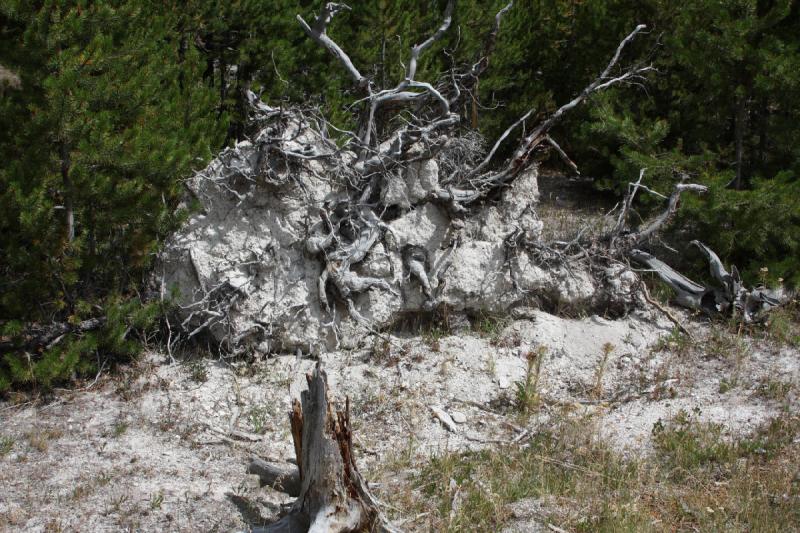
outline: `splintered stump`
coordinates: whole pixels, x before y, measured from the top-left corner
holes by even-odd
[[[348,398],[344,412],[335,409],[329,400],[326,374],[318,362],[313,372],[307,375],[308,389],[301,394],[301,402],[295,400],[290,417],[292,433],[299,472],[283,469],[273,464],[254,459],[249,471],[259,474],[263,481],[290,494],[299,480],[299,495],[288,514],[277,522],[261,530],[267,533],[288,532],[332,533],[366,531],[396,532],[383,515],[356,466],[353,451]]]

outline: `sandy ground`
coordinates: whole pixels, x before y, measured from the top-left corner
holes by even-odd
[[[399,456],[418,462],[448,451],[480,448],[520,440],[565,410],[587,418],[590,428],[626,454],[648,453],[652,425],[684,409],[725,425],[732,435],[750,431],[776,414],[779,403],[760,393],[768,385],[800,380],[797,351],[766,348],[762,343],[744,337],[733,342],[695,321],[692,326],[703,350],[687,350],[669,336],[673,324],[654,314],[633,315],[616,322],[595,316],[573,321],[532,310],[525,320],[513,321],[486,337],[469,333],[440,337],[427,335],[376,341],[374,349],[321,355],[332,391],[340,398],[350,396],[359,466],[369,480],[381,482],[375,488],[378,497],[408,473],[398,470]],[[271,489],[258,487],[258,479],[245,473],[251,455],[283,461],[293,455],[286,413],[315,361],[285,355],[254,363],[231,364],[209,360],[168,364],[162,354],[150,353],[121,375],[103,377],[87,391],[60,391],[46,403],[0,406],[0,531],[242,531],[266,521],[291,499]],[[523,422],[513,407],[517,385],[524,380],[530,352],[543,356],[538,391],[543,401],[538,413]]]

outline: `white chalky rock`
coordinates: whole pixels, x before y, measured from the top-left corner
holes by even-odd
[[[440,189],[438,162],[421,159],[389,172],[380,184],[382,205],[401,208],[384,212],[382,233],[363,259],[352,266],[346,275],[378,279],[384,284],[351,295],[355,317],[331,283],[327,285],[330,312],[321,305],[319,283],[323,267],[320,253],[308,246],[310,234],[323,241],[326,232],[319,232],[320,209],[349,189],[347,178],[340,176],[340,169],[355,164],[355,155],[346,151],[336,153],[337,163],[325,158],[292,160],[259,152],[255,144],[245,140],[222,154],[187,184],[201,208],[166,244],[155,275],[166,296],[173,287],[179,291],[177,302],[187,331],[207,331],[218,340],[237,347],[248,345],[259,351],[318,353],[335,347],[362,347],[372,332],[389,327],[405,315],[428,311],[437,304],[468,313],[503,312],[541,302],[603,306],[605,300],[619,299],[623,307],[634,299],[636,275],[621,266],[607,270],[599,283],[582,262],[566,267],[539,263],[528,251],[508,248],[507,237],[522,230],[529,241],[538,238],[545,222],[537,218],[535,209],[538,198],[537,173],[535,165],[519,176],[497,198],[454,219],[446,204],[433,203],[434,192]],[[298,122],[289,119],[283,130],[284,148],[299,153],[327,153],[331,148]],[[429,279],[436,300],[428,300],[417,276],[412,276],[404,260],[410,250],[424,256],[424,268],[430,277],[438,266],[440,278]],[[217,315],[201,312],[210,306]],[[278,135],[274,130],[259,135]]]
[[[450,415],[453,421],[457,424],[463,424],[465,423],[467,419],[465,414],[461,412],[457,411],[451,411]]]

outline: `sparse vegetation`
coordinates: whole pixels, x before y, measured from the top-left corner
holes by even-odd
[[[736,377],[730,379],[728,378],[721,378],[719,385],[719,390],[718,388],[720,394],[724,394],[730,391],[735,388],[739,385],[738,380]]]
[[[416,524],[421,529],[436,531],[499,531],[513,520],[507,505],[524,498],[533,498],[540,503],[541,515],[536,518],[545,529],[548,524],[570,531],[592,532],[615,531],[786,531],[800,528],[800,510],[796,458],[800,450],[800,417],[788,415],[772,421],[751,437],[739,438],[724,433],[722,426],[700,422],[696,415],[681,413],[673,419],[654,426],[654,455],[643,459],[624,459],[598,439],[589,419],[562,417],[547,431],[535,434],[525,446],[509,446],[499,450],[461,454],[446,454],[433,459],[414,480],[414,485],[421,493],[420,497],[399,496],[391,502],[402,506],[403,515],[420,517]]]
[[[768,378],[769,377],[761,379],[757,388],[757,394],[761,397],[773,401],[784,402],[792,391],[796,389],[795,383],[778,379]]]
[[[430,347],[432,351],[437,352],[441,350],[440,341],[450,333],[442,324],[436,324],[432,324],[427,328],[422,331],[422,340]]]
[[[473,329],[479,336],[490,339],[491,345],[497,345],[500,340],[504,329],[509,325],[511,321],[510,317],[503,315],[497,315],[486,313],[482,313],[473,320],[472,325]]]
[[[113,437],[118,438],[124,434],[128,430],[129,424],[125,421],[119,421],[114,424],[113,431]]]
[[[693,345],[692,340],[677,327],[675,327],[668,336],[662,337],[658,341],[653,347],[653,351],[669,351],[678,356],[687,356]]]
[[[198,384],[205,383],[208,379],[208,371],[204,360],[200,358],[195,358],[187,363],[187,371],[191,379]]]
[[[164,496],[163,491],[159,491],[151,495],[150,504],[150,510],[157,510],[161,509],[161,507],[164,501]]]
[[[57,429],[35,429],[35,430],[28,432],[26,436],[29,446],[35,450],[42,453],[47,451],[51,441],[60,438],[63,434],[61,430]]]
[[[110,496],[105,507],[104,514],[108,515],[116,513],[120,513],[123,511],[123,507],[128,500],[128,496],[125,494],[118,494]]]
[[[765,333],[768,339],[775,342],[779,346],[788,346],[796,348],[800,347],[800,306],[796,301],[770,314]]]

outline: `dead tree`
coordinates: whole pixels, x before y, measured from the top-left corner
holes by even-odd
[[[420,57],[450,28],[455,2],[450,0],[446,7],[442,23],[430,37],[410,49],[404,79],[392,87],[379,88],[356,67],[346,52],[328,36],[327,29],[336,14],[349,9],[345,4],[328,3],[310,25],[298,14],[297,19],[308,36],[331,53],[349,74],[358,90],[365,95],[361,101],[360,129],[357,133],[345,132],[358,157],[352,166],[350,193],[340,195],[320,210],[320,219],[307,243],[309,252],[323,258],[325,267],[319,281],[319,296],[324,308],[331,310],[327,289],[332,284],[351,312],[357,317],[351,295],[373,288],[392,291],[392,287],[384,279],[359,276],[352,270],[383,237],[387,227],[382,215],[387,211],[381,200],[386,175],[412,161],[433,157],[444,148],[455,134],[461,118],[452,109],[461,103],[489,65],[489,57],[494,49],[503,16],[512,6],[513,1],[498,12],[481,56],[476,63],[435,83],[417,80],[417,68]],[[533,108],[513,124],[499,137],[483,160],[475,166],[457,166],[421,201],[435,201],[445,205],[452,213],[466,213],[470,206],[497,190],[508,185],[534,162],[533,153],[545,146],[553,148],[577,171],[576,167],[549,134],[552,128],[571,110],[577,107],[592,94],[617,84],[635,82],[652,69],[650,65],[638,64],[619,70],[623,50],[646,28],[641,24],[622,40],[603,72],[574,98],[529,131],[508,161],[494,169],[494,159],[502,143],[533,114]],[[441,272],[430,271],[420,258],[412,256],[406,263],[412,277],[419,281],[430,308],[436,305],[436,282]],[[394,115],[381,113],[388,108],[402,110]],[[401,111],[405,120],[399,121]]]
[[[329,533],[370,531],[391,533],[396,532],[384,515],[357,468],[354,455],[348,398],[344,411],[336,409],[329,398],[326,374],[319,362],[313,372],[307,375],[308,389],[302,393],[300,402],[295,400],[290,420],[298,468],[287,465],[277,465],[255,460],[248,469],[272,486],[297,497],[288,514],[275,523],[259,530],[263,533],[294,533],[298,532]]]
[[[306,200],[292,204],[295,213],[303,211],[303,221],[284,225],[287,215],[277,207],[268,215],[276,218],[262,224],[272,236],[262,251],[245,250],[249,258],[202,276],[202,262],[188,253],[195,300],[183,304],[182,336],[192,338],[207,330],[235,354],[241,341],[251,336],[268,344],[298,322],[295,317],[307,312],[309,319],[320,345],[334,339],[338,347],[344,317],[359,323],[359,331],[373,332],[389,324],[387,316],[399,310],[430,311],[454,303],[467,312],[464,294],[475,292],[470,286],[458,293],[448,275],[456,258],[467,254],[468,227],[494,207],[507,189],[520,185],[541,150],[554,150],[577,173],[577,167],[552,137],[553,127],[594,94],[618,84],[641,84],[653,67],[638,61],[623,67],[626,48],[646,31],[640,24],[619,42],[604,70],[573,98],[536,124],[532,108],[515,121],[492,143],[486,144],[461,123],[482,74],[487,70],[504,14],[513,7],[511,3],[496,13],[482,52],[473,64],[454,67],[438,80],[423,80],[418,68],[421,58],[450,30],[456,2],[448,2],[441,22],[424,41],[409,48],[402,81],[379,87],[327,33],[333,19],[351,8],[330,2],[309,22],[301,15],[296,16],[302,30],[329,53],[352,79],[357,100],[353,104],[355,131],[344,130],[327,121],[319,109],[270,107],[252,93],[247,93],[257,132],[245,141],[227,149],[196,178],[224,192],[227,213],[255,196],[266,196],[262,185],[283,198],[306,194]],[[505,256],[502,263],[486,275],[506,276],[499,291],[515,292],[513,305],[553,293],[581,294],[579,305],[614,305],[624,313],[640,301],[630,288],[639,281],[629,268],[629,260],[639,261],[680,286],[678,301],[693,309],[740,310],[748,321],[757,305],[771,306],[769,294],[740,291],[728,283],[720,293],[677,277],[645,254],[649,242],[674,218],[683,193],[702,193],[706,187],[681,180],[667,196],[644,186],[642,173],[622,202],[615,227],[604,238],[584,238],[581,232],[573,240],[545,242],[533,228],[539,222],[532,202],[502,227],[502,236],[492,241],[491,257]],[[410,211],[423,212],[436,211],[444,237],[425,246],[399,240],[394,230]],[[638,191],[659,195],[667,204],[662,213],[636,228],[630,228],[629,219]],[[436,176],[400,204],[391,190],[399,180],[408,191],[413,169],[427,162],[436,163]],[[285,262],[310,267],[291,279],[283,272],[258,279],[258,272],[244,271],[243,264],[257,270],[268,265],[274,240]],[[232,326],[231,313],[252,301],[252,291],[271,292],[260,306],[248,308],[244,327]],[[303,291],[286,307],[279,288],[264,289],[264,279],[302,285]],[[586,291],[563,291],[566,277],[588,281],[596,295],[585,297]],[[522,288],[518,274],[524,268],[539,272],[549,285],[535,281]],[[282,336],[291,351],[309,346],[303,333]],[[312,202],[308,176],[320,177],[325,184]],[[376,254],[389,258],[389,269],[368,269]],[[517,141],[507,161],[498,160],[504,144]],[[625,286],[607,282],[627,271]],[[376,308],[384,314],[379,325],[369,316]],[[618,288],[621,297],[607,295]],[[380,303],[368,308],[372,299]]]

